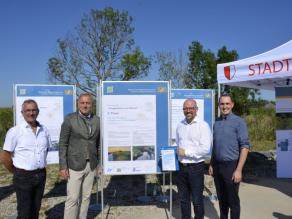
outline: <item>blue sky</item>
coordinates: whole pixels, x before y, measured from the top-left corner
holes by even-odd
[[[9,0],[1,0],[0,5],[0,73],[1,77],[0,84],[0,107],[13,105],[13,84],[48,84],[47,67],[47,60],[56,53],[56,40],[63,37],[78,25],[83,15],[93,9],[102,9],[107,6],[122,10],[127,10],[134,20],[133,24],[135,28],[134,36],[136,43],[146,55],[152,55],[157,51],[171,51],[175,52],[181,49],[186,52],[192,41],[199,41],[205,48],[217,53],[218,49],[225,45],[229,49],[236,49],[241,59],[264,52],[280,45],[292,39],[292,30],[291,25],[292,15],[291,11],[292,5],[292,0],[265,1],[261,0],[247,0],[243,1],[229,0],[214,1],[208,0],[201,1],[189,0],[49,0],[27,0],[23,1]],[[151,68],[150,80],[157,79],[157,69]],[[265,93],[264,97],[271,97],[272,93]]]

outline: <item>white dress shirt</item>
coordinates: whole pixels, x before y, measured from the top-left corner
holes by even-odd
[[[20,124],[11,128],[7,133],[4,144],[3,150],[7,151],[12,152],[12,156],[13,164],[15,167],[27,170],[34,170],[46,167],[46,160],[48,149],[51,144],[49,133],[46,127],[40,124],[37,127],[36,133],[34,133],[32,129],[28,123],[24,122]]]
[[[212,138],[211,131],[209,127],[208,123],[199,119],[195,117],[192,122],[188,124],[185,119],[180,122],[177,126],[176,133],[176,143],[179,148],[184,148],[186,156],[183,157],[179,156],[179,161],[183,163],[196,163],[201,162],[205,160],[206,156],[211,155],[211,146]]]

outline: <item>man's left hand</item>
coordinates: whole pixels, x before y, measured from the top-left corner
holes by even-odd
[[[235,170],[233,174],[232,179],[234,182],[235,183],[240,183],[242,179],[242,171],[238,170]]]
[[[100,177],[102,173],[102,169],[101,166],[98,165],[96,168],[96,176]]]

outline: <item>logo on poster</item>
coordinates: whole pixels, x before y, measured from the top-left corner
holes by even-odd
[[[107,89],[107,93],[113,93],[113,86],[108,86]]]
[[[209,92],[205,94],[205,98],[211,98],[211,93]]]
[[[158,93],[163,93],[167,92],[167,88],[165,87],[161,87],[163,86],[157,88],[157,90]]]
[[[73,95],[73,90],[64,90],[64,94],[67,95]]]
[[[26,89],[20,89],[19,92],[20,95],[26,95]]]
[[[234,75],[235,77],[236,70],[235,65],[231,65],[229,66],[225,66],[224,69],[224,73],[225,77],[229,80],[233,79]]]

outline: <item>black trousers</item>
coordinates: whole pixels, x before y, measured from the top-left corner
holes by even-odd
[[[229,208],[230,209],[230,213],[231,219],[239,219],[240,217],[240,201],[238,193],[239,193],[239,183],[234,183],[232,180],[232,176],[237,166],[238,161],[237,160],[235,161],[231,161],[217,162],[213,164],[213,168],[214,174],[213,172],[216,190],[219,202],[220,212],[220,219],[228,219]]]
[[[199,163],[189,164],[188,166],[184,166],[180,163],[180,169],[178,174],[176,180],[180,202],[181,210],[181,219],[191,219],[191,200],[193,203],[195,215],[195,219],[204,219],[204,203],[203,199],[204,181],[204,162]]]
[[[44,191],[46,179],[46,171],[45,169],[34,171],[27,171],[15,168],[13,179],[13,182],[16,193],[17,203],[17,209],[18,219],[37,219],[39,216],[39,212]]]

